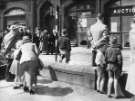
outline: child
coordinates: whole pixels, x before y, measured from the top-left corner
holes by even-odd
[[[62,35],[58,40],[58,45],[60,53],[61,58],[60,62],[62,62],[64,58],[66,59],[66,63],[68,63],[70,60],[70,55],[71,49],[70,40],[67,36],[67,32],[65,28],[62,33]]]
[[[107,68],[108,76],[109,78],[107,88],[108,86],[107,93],[108,97],[111,97],[111,92],[113,82],[114,80],[114,90],[115,96],[113,97],[118,98],[118,79],[119,79],[122,68],[122,56],[121,51],[118,45],[117,44],[117,38],[115,37],[111,37],[110,40],[110,45],[107,49],[105,55],[105,59],[107,63]]]
[[[14,89],[16,89],[20,88],[22,84],[21,83],[21,77],[19,75],[19,71],[20,65],[19,67],[19,62],[16,58],[16,54],[17,55],[19,51],[19,47],[22,45],[22,41],[20,39],[16,44],[16,48],[13,55],[14,58],[12,64],[11,65],[10,72],[15,75],[15,81],[14,79],[15,84]]]
[[[96,57],[95,62],[97,66],[96,70],[97,72],[97,79],[96,84],[97,92],[104,93],[103,87],[104,89],[105,75],[105,58],[104,54],[106,47],[106,45],[105,44],[101,44],[98,48],[97,46],[97,53]]]

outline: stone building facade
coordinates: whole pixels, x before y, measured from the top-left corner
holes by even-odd
[[[122,37],[124,32],[122,29],[122,23],[125,23],[121,20],[122,18],[123,17],[128,16],[129,18],[128,14],[132,17],[134,14],[131,15],[133,12],[121,15],[123,14],[122,13],[118,14],[114,14],[109,12],[118,8],[122,9],[122,7],[126,7],[124,8],[127,9],[129,8],[126,6],[130,6],[129,9],[133,8],[135,3],[135,1],[134,0],[130,0],[130,4],[126,2],[129,0],[0,0],[0,30],[5,30],[7,26],[12,24],[15,23],[19,23],[24,24],[31,28],[34,32],[35,27],[38,26],[42,29],[47,28],[48,30],[57,29],[60,33],[63,27],[68,29],[69,36],[73,43],[77,44],[78,45],[82,45],[86,44],[87,38],[87,33],[86,35],[87,30],[91,24],[93,24],[96,20],[95,18],[97,13],[101,12],[105,14],[105,23],[109,26],[110,30],[110,33],[114,31],[117,31],[115,34],[120,37],[119,40],[122,45],[124,44],[128,46],[128,42],[123,42],[123,40],[129,41]],[[115,27],[120,27],[120,28],[119,32]],[[118,20],[118,24],[117,21],[115,21]]]

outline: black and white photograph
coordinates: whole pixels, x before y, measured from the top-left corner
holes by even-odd
[[[135,101],[135,0],[0,0],[0,101]]]

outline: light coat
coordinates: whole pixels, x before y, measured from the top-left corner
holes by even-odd
[[[91,43],[93,47],[94,47],[101,42],[97,42],[102,38],[104,30],[106,30],[107,26],[100,21],[98,21],[90,27],[90,31],[89,31],[91,35],[89,36],[93,37],[90,39],[92,39],[92,43]]]
[[[130,59],[131,59],[130,64],[132,65],[129,66],[128,75],[126,86],[126,90],[135,95],[135,23],[134,23],[132,24],[131,25],[131,29],[129,33],[129,37],[131,50],[130,54],[131,52]]]
[[[22,53],[20,54],[22,54],[20,59],[20,63],[27,62],[28,61],[37,60],[38,58],[39,52],[36,45],[34,43],[28,42],[30,43],[26,43],[20,47],[20,49]]]

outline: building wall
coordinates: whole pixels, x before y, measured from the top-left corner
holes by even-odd
[[[28,5],[23,1],[15,1],[13,2],[5,2],[5,6],[4,9],[1,9],[0,16],[1,14],[0,18],[1,18],[0,22],[1,24],[0,29],[3,30],[5,29],[4,22],[5,24],[4,20],[5,22],[5,15],[4,17],[5,13],[6,12],[10,10],[10,9],[17,8],[23,9],[26,13],[27,15],[28,13],[28,7],[27,9]]]
[[[0,29],[4,29],[4,21],[3,23],[4,19],[4,12],[8,11],[6,10],[10,10],[10,9],[15,7],[24,9],[26,12],[26,19],[25,19],[27,23],[27,25],[32,27],[32,29],[35,27],[40,25],[40,9],[46,1],[48,1],[53,4],[53,5],[56,10],[58,6],[61,9],[60,12],[61,15],[59,16],[63,16],[59,19],[61,19],[60,24],[61,22],[61,26],[64,26],[64,11],[67,6],[71,5],[74,1],[75,0],[19,0],[21,1],[13,0],[15,1],[10,1],[6,2],[5,8],[0,10],[0,16],[1,14],[0,19],[1,17],[0,24],[1,24]],[[109,1],[111,0],[96,0],[96,1],[101,1],[100,5],[101,7],[101,12],[103,12],[104,4]],[[98,2],[97,3],[96,12],[98,12],[98,10],[97,10],[99,5]]]

